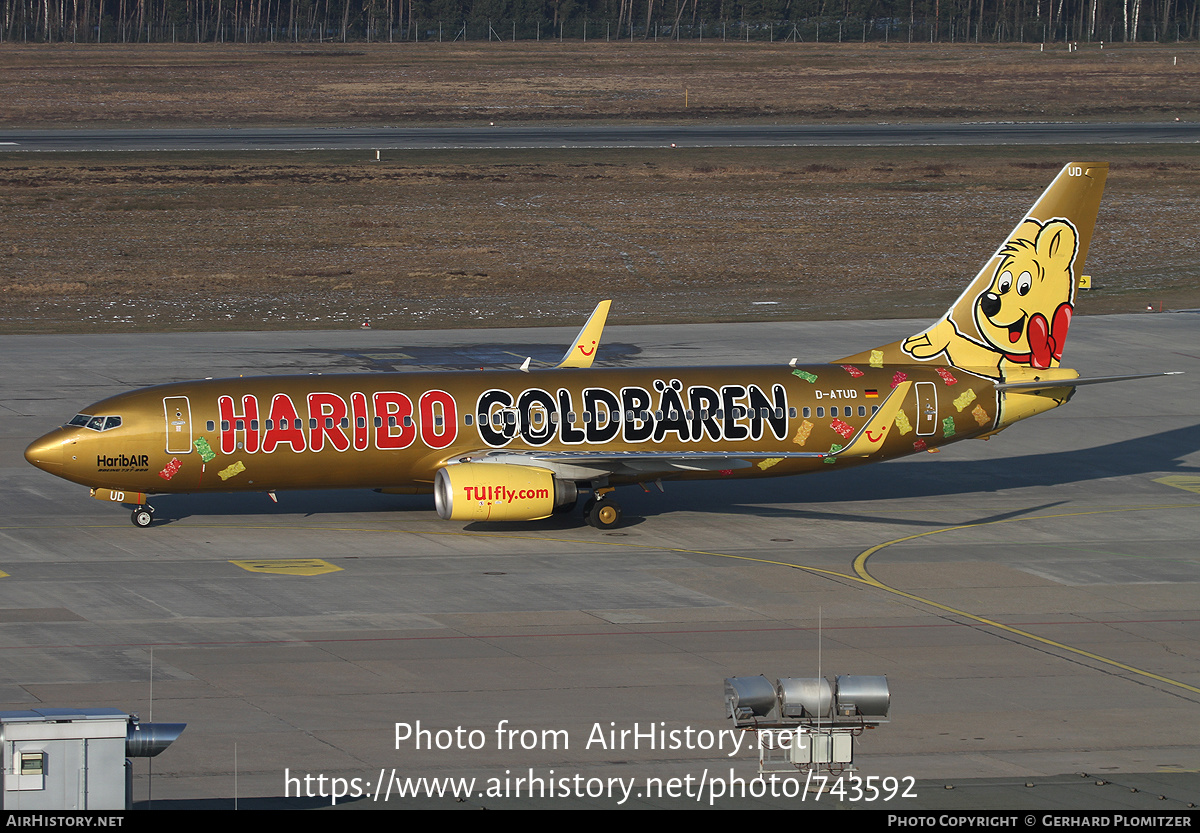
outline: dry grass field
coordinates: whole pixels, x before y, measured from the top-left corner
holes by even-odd
[[[5,45],[0,57],[0,83],[5,91],[3,122],[10,127],[339,124],[404,125],[485,120],[522,121],[758,119],[762,120],[1063,120],[1165,120],[1200,117],[1200,53],[1195,44],[1085,45],[1074,53],[1059,44],[948,44],[681,43],[607,43],[600,39],[586,44],[553,42],[318,45]]]
[[[602,297],[615,298],[613,322],[934,316],[943,310],[1065,160],[1083,157],[1110,159],[1114,166],[1088,266],[1097,286],[1079,304],[1082,313],[1200,306],[1200,152],[1184,145],[1110,148],[750,149],[703,150],[390,152],[378,163],[367,153],[0,155],[0,332],[354,327],[363,319],[391,328],[574,324]],[[0,57],[5,126],[469,123],[474,120],[721,120],[1156,119],[1200,116],[1200,54],[1167,46],[1039,51],[1038,46],[723,44],[439,44],[351,46],[6,46]]]
[[[613,322],[935,316],[943,310],[1065,161],[1094,151],[980,148],[927,150],[783,149],[412,153],[379,163],[347,154],[292,154],[266,157],[200,156],[7,157],[0,169],[1,332],[354,327],[363,319],[391,328],[574,324],[602,297],[615,298]],[[1088,266],[1097,287],[1079,302],[1082,313],[1200,305],[1200,160],[1192,150],[1116,148],[1110,182]]]

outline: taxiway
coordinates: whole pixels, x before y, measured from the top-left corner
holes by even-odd
[[[432,499],[359,492],[280,493],[277,506],[264,495],[158,498],[156,525],[137,530],[124,511],[27,465],[24,444],[94,400],[138,386],[203,376],[515,365],[526,355],[555,359],[574,330],[4,336],[0,383],[0,708],[111,706],[189,728],[152,766],[156,807],[327,806],[329,799],[284,797],[288,777],[387,778],[517,776],[599,779],[753,776],[757,761],[744,750],[605,748],[588,742],[595,728],[725,731],[721,683],[730,675],[887,674],[892,694],[891,723],[858,739],[858,774],[918,778],[917,800],[895,799],[891,808],[1015,807],[1180,809],[1200,799],[1200,555],[1200,315],[1077,317],[1064,359],[1086,376],[1183,369],[1183,376],[1081,388],[1070,404],[981,441],[885,464],[794,479],[666,486],[665,493],[623,490],[626,525],[604,534],[572,516],[523,525],[464,525],[438,521]],[[660,366],[823,361],[915,332],[920,321],[610,327],[598,362]],[[396,739],[395,725],[483,732],[481,749],[420,749]],[[511,730],[562,731],[567,747],[504,748],[496,731],[503,720]],[[540,806],[614,807],[615,798],[534,801]],[[136,764],[135,797],[144,803],[150,786],[145,761]],[[673,802],[641,794],[625,806],[667,806]],[[360,798],[352,807],[412,806],[394,798],[387,805]],[[754,799],[717,806],[794,806]],[[474,796],[457,807],[505,805]]]

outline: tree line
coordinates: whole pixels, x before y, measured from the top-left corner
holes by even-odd
[[[1110,41],[1125,42],[1196,40],[1198,0],[0,0],[0,42],[366,42],[563,39],[606,40],[720,39],[724,40],[830,42],[848,41],[999,42]]]

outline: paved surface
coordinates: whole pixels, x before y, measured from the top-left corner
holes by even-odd
[[[917,458],[803,478],[738,484],[667,485],[666,493],[624,490],[627,525],[605,535],[573,518],[503,527],[440,522],[429,498],[331,492],[238,496],[159,498],[157,525],[136,530],[126,512],[27,465],[20,455],[26,442],[100,397],[141,385],[198,376],[435,366],[514,358],[497,347],[472,352],[463,345],[503,345],[519,355],[558,354],[574,328],[534,331],[252,333],[107,336],[4,336],[0,373],[0,684],[0,708],[111,706],[189,728],[152,766],[156,807],[327,806],[329,799],[282,799],[287,774],[364,779],[455,776],[478,777],[475,793],[527,773],[589,786],[638,779],[628,806],[667,806],[674,802],[646,795],[645,778],[752,778],[758,766],[748,751],[601,747],[593,732],[657,728],[698,742],[730,727],[722,712],[723,678],[733,675],[887,674],[892,692],[891,723],[858,739],[858,775],[915,779],[916,798],[894,799],[891,808],[1178,809],[1200,800],[1200,493],[1200,438],[1200,314],[1076,318],[1066,356],[1085,376],[1183,369],[1185,376],[1082,388],[1068,406],[1010,428],[991,441],[963,443]],[[601,362],[692,365],[827,360],[915,332],[918,322],[887,321],[609,329]],[[479,750],[397,748],[395,725],[418,723],[427,730],[479,730]],[[321,558],[340,570],[313,576],[252,572],[230,561]],[[613,807],[618,798],[542,798],[536,806]],[[446,807],[528,806],[528,800],[420,800]],[[750,798],[717,806],[801,806],[798,799]],[[853,570],[862,553],[887,542],[862,567],[882,587],[865,584]],[[135,763],[138,801],[151,790],[145,760]],[[498,749],[500,722],[523,732]]]
[[[1080,123],[855,124],[851,125],[719,125],[471,126],[427,128],[305,128],[0,130],[0,151],[113,151],[258,150],[485,149],[642,147],[855,146],[1118,144],[1137,143],[1200,143],[1200,124],[1173,122],[1102,124]]]

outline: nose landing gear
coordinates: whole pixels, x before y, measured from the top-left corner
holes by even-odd
[[[146,505],[140,505],[132,511],[131,518],[132,523],[139,528],[145,528],[151,525],[153,518],[153,507]]]

